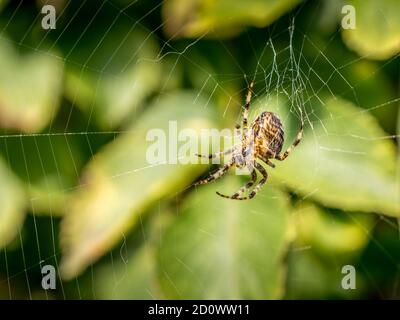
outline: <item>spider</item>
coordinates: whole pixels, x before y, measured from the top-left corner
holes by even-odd
[[[251,124],[248,129],[248,117],[254,81],[252,81],[248,89],[247,95],[242,117],[242,127],[238,123],[235,128],[241,135],[241,143],[235,145],[228,150],[208,155],[196,154],[199,157],[211,159],[225,155],[233,154],[231,160],[208,177],[197,182],[195,185],[199,185],[206,184],[223,176],[234,164],[238,168],[243,168],[247,167],[251,175],[251,180],[231,196],[216,192],[219,196],[230,199],[241,200],[245,200],[253,198],[260,190],[267,180],[268,174],[264,167],[256,161],[258,159],[274,169],[276,165],[269,160],[274,159],[281,161],[285,160],[294,148],[298,145],[302,138],[304,124],[303,117],[301,117],[301,125],[295,140],[289,148],[282,154],[280,154],[284,141],[284,131],[282,123],[277,115],[271,112],[262,112]],[[257,179],[257,171],[261,173],[262,178],[250,193],[245,197],[241,197],[243,193],[254,185]]]

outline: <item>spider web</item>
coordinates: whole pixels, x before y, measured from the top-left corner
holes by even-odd
[[[355,57],[343,63],[331,60],[326,53],[330,45],[340,37],[339,31],[335,32],[324,46],[320,47],[307,33],[312,27],[312,18],[307,29],[302,30],[296,26],[296,20],[304,8],[302,6],[267,29],[243,31],[242,37],[248,40],[247,57],[256,63],[251,69],[242,65],[232,44],[224,40],[206,40],[207,33],[198,38],[184,41],[184,45],[173,37],[169,39],[162,38],[161,31],[167,21],[161,22],[155,26],[146,23],[146,19],[159,14],[163,1],[144,11],[140,17],[133,15],[130,10],[141,2],[133,1],[124,5],[111,1],[102,1],[87,22],[87,27],[76,34],[74,45],[66,55],[56,55],[48,49],[44,50],[41,42],[35,46],[29,45],[28,36],[40,21],[42,14],[37,14],[18,42],[7,37],[8,29],[16,23],[14,19],[23,9],[22,1],[15,5],[11,16],[0,32],[1,39],[12,43],[15,47],[29,51],[38,51],[55,57],[66,63],[75,64],[82,73],[87,70],[102,75],[110,75],[106,69],[109,60],[101,70],[94,70],[90,65],[90,57],[82,64],[76,63],[71,56],[76,46],[80,45],[97,15],[106,9],[116,12],[102,39],[109,33],[114,23],[121,19],[128,19],[132,25],[130,32],[140,29],[144,30],[161,45],[155,63],[171,59],[172,65],[158,93],[158,98],[168,91],[168,86],[182,65],[189,65],[205,79],[194,89],[208,101],[205,107],[220,94],[227,102],[225,107],[219,111],[219,116],[224,119],[230,111],[236,114],[238,124],[241,118],[243,99],[251,80],[256,80],[253,101],[264,95],[269,103],[278,95],[286,98],[289,104],[288,116],[282,119],[283,123],[289,122],[289,116],[299,119],[303,117],[306,124],[314,135],[314,125],[326,121],[319,117],[314,103],[318,101],[323,107],[326,94],[336,97],[345,96],[359,106],[363,105],[356,88],[361,84],[348,79],[346,70],[365,57]],[[35,208],[36,198],[31,198],[31,211],[24,225],[18,232],[17,239],[3,249],[3,257],[0,261],[0,289],[5,286],[8,290],[9,299],[21,298],[34,299],[39,297],[48,299],[95,298],[99,296],[94,286],[97,265],[91,266],[82,278],[65,284],[59,277],[56,292],[41,290],[41,268],[47,264],[53,264],[58,271],[61,254],[58,244],[59,218],[55,216],[50,199],[52,195],[48,193],[50,217],[43,217]],[[94,104],[90,106],[88,121],[83,126],[86,130],[74,131],[71,120],[79,110],[74,99],[63,120],[64,131],[59,131],[60,125],[52,122],[59,118],[55,114],[46,133],[20,134],[6,133],[0,135],[1,142],[7,152],[13,142],[19,141],[22,159],[14,159],[9,152],[2,155],[10,165],[17,161],[22,162],[29,189],[34,188],[32,172],[38,168],[32,168],[26,157],[29,151],[37,154],[42,174],[47,175],[39,144],[46,139],[53,154],[53,160],[61,186],[62,182],[61,164],[54,155],[55,143],[61,143],[72,160],[76,182],[80,179],[82,169],[71,142],[75,137],[83,137],[91,154],[95,154],[98,147],[92,143],[91,137],[105,136],[109,142],[128,130],[92,131],[93,123]],[[130,235],[123,235],[119,246],[104,257],[101,262],[112,265],[115,290],[125,277],[130,265],[129,252],[133,250]],[[235,66],[236,73],[210,72],[205,62],[192,52],[201,47],[204,42],[223,51],[231,64]],[[384,247],[374,233],[376,225],[400,232],[398,225],[395,220],[380,216],[372,230],[364,230],[369,238],[396,268],[397,274],[393,289],[395,296],[399,278],[397,258]],[[394,98],[372,106],[365,106],[360,112],[381,110],[398,102],[400,98]],[[131,175],[133,180],[136,172],[148,169],[151,165],[122,172],[108,179],[115,179],[122,175]],[[247,86],[234,95],[229,89],[231,82],[240,81]],[[250,119],[266,108],[255,101],[250,108]],[[77,182],[60,190],[66,193],[79,188],[85,188],[86,184]],[[57,16],[58,22],[62,20],[72,2],[68,1]],[[141,239],[146,242],[149,236],[140,216]],[[372,276],[367,274],[368,279],[379,295],[384,297]],[[293,248],[294,254],[301,254],[314,248],[308,247]],[[316,68],[322,63],[332,72],[327,76]],[[378,72],[383,72],[385,66],[400,57],[396,56],[379,66]],[[257,46],[258,42],[251,37],[255,33],[263,39],[261,50]],[[375,137],[375,139],[397,139],[398,135],[388,135]],[[61,34],[69,32],[69,22],[62,24]],[[83,0],[72,19],[77,15],[88,1]],[[121,262],[126,266],[123,271],[113,265]],[[333,86],[338,81],[343,90],[339,92]],[[160,213],[165,201],[159,201],[158,205]],[[56,48],[60,39],[56,39],[51,49]],[[179,214],[178,192],[175,207]],[[102,40],[92,53],[101,48]],[[310,195],[299,199],[304,202]],[[282,38],[286,39],[286,45],[282,45]],[[47,245],[46,240],[51,238],[51,243]],[[331,150],[335,152],[347,152],[342,150]]]

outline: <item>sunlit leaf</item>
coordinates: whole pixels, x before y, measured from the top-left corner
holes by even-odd
[[[239,1],[219,0],[200,1],[196,0],[169,0],[164,2],[163,13],[165,24],[165,30],[167,34],[174,37],[178,35],[188,37],[196,37],[204,35],[231,36],[236,34],[241,31],[243,27],[248,26],[265,27],[296,6],[302,0],[237,0]]]
[[[20,231],[22,227],[22,224],[25,218],[26,208],[27,205],[24,191],[20,182],[5,165],[3,161],[0,158],[0,175],[1,179],[0,190],[0,201],[1,205],[0,216],[0,248],[1,248],[8,244]]]
[[[136,120],[134,125],[114,141],[99,152],[89,164],[84,173],[83,183],[66,209],[67,214],[64,219],[61,232],[62,244],[64,251],[64,259],[62,267],[62,271],[65,278],[69,278],[77,274],[112,247],[120,240],[124,232],[128,231],[137,222],[138,216],[160,198],[182,191],[203,170],[204,166],[193,164],[179,164],[176,153],[170,158],[155,164],[149,164],[146,155],[148,148],[155,142],[145,140],[149,130],[158,128],[165,132],[167,139],[173,138],[173,132],[169,132],[169,121],[177,121],[177,129],[190,128],[197,131],[204,128],[216,127],[213,121],[213,107],[209,103],[206,109],[207,101],[193,93],[186,93],[182,92],[163,96],[156,100],[153,105],[149,106],[144,116]],[[178,142],[178,151],[184,143]],[[169,139],[168,145],[172,146],[173,141]],[[174,161],[178,164],[166,164]]]
[[[362,295],[366,287],[365,279],[359,272],[358,262],[370,240],[376,222],[372,214],[358,213],[348,213],[319,207],[309,201],[304,201],[297,206],[291,220],[296,236],[287,259],[288,263],[287,291],[286,297],[290,299],[305,298],[331,297],[336,298],[356,298]],[[342,286],[342,279],[347,274],[341,273],[344,265],[350,265],[356,268],[356,290],[344,290]]]
[[[349,256],[357,256],[368,243],[370,239],[370,233],[374,225],[373,215],[369,215],[362,213],[344,213],[337,210],[329,213],[326,209],[320,208],[308,202],[304,202],[298,207],[294,216],[294,221],[297,232],[297,242],[300,247],[310,247],[315,252],[329,259],[334,256],[336,261],[347,258]]]
[[[236,177],[225,176],[222,181],[199,187],[182,205],[174,223],[167,229],[159,250],[159,275],[163,291],[168,298],[183,299],[243,299],[278,298],[282,293],[282,284],[284,276],[283,256],[287,242],[288,210],[285,194],[267,186],[251,201],[236,201],[219,197],[215,194],[216,190],[230,194],[238,189],[244,182]]]
[[[392,140],[388,136],[379,126],[376,120],[366,111],[358,108],[342,99],[330,99],[323,105],[314,105],[313,114],[305,116],[306,130],[303,139],[299,145],[285,161],[281,162],[276,161],[277,167],[271,174],[271,180],[287,185],[300,195],[312,198],[329,207],[339,208],[343,210],[377,212],[392,216],[400,216],[400,200],[398,194],[398,185],[395,178],[395,147]],[[292,143],[299,126],[299,119],[293,116],[295,109],[289,112],[289,108],[283,105],[285,99],[281,99],[258,104],[258,109],[275,110],[280,116],[286,129],[286,141],[284,149]]]
[[[360,55],[372,59],[387,59],[399,52],[400,48],[400,21],[399,17],[400,7],[400,2],[396,0],[366,1],[360,0],[352,0],[347,3],[355,7],[355,12],[356,24],[354,29],[345,29],[342,31],[343,39],[350,48],[354,50]]]
[[[53,117],[58,107],[61,90],[63,67],[62,61],[50,53],[47,54],[39,51],[31,51],[30,53],[20,54],[2,37],[0,44],[0,126],[8,128],[17,129],[26,132],[32,132],[39,131],[45,127]]]

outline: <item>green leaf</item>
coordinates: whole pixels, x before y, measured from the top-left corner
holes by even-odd
[[[343,99],[331,99],[326,101],[325,105],[313,105],[313,112],[306,120],[307,127],[303,139],[284,162],[276,162],[277,166],[271,175],[271,180],[285,184],[303,196],[317,200],[325,206],[337,208],[347,211],[357,211],[376,212],[392,216],[400,216],[400,200],[398,194],[398,184],[395,178],[395,146],[388,136],[379,126],[376,120],[366,110],[360,109]],[[285,125],[286,141],[284,149],[292,143],[299,127],[299,121],[284,104],[282,97],[272,102],[261,102],[261,109],[276,110]],[[309,127],[311,122],[313,129]]]
[[[0,0],[0,11],[7,5],[8,1],[9,0]]]
[[[67,190],[72,190],[79,180],[78,174],[84,162],[79,143],[83,139],[81,135],[68,136],[62,135],[44,135],[35,136],[15,136],[6,138],[4,143],[0,145],[0,153],[7,154],[11,170],[28,186],[27,190],[30,200],[30,212],[36,215],[48,214],[49,215],[58,215],[63,213],[68,196]],[[87,141],[85,138],[83,146],[87,147]]]
[[[386,132],[393,132],[395,127],[395,122],[392,115],[396,113],[396,104],[387,102],[396,99],[397,95],[388,72],[383,72],[382,66],[378,61],[374,61],[363,59],[358,59],[356,55],[348,50],[338,38],[332,40],[316,37],[310,41],[318,44],[317,47],[320,50],[329,46],[330,50],[325,50],[323,58],[318,59],[318,71],[314,73],[310,71],[306,78],[305,84],[308,92],[312,91],[319,92],[319,95],[329,95],[333,94],[350,101],[363,108],[370,109],[371,114],[378,119],[380,124]],[[306,55],[305,60],[313,61],[319,54],[312,45],[312,50],[306,46],[304,52]],[[384,69],[387,71],[392,69],[390,64],[386,64]],[[386,107],[376,108],[381,104]],[[337,70],[338,65],[343,67]],[[393,67],[397,63],[393,61]],[[306,64],[302,66],[307,69]]]
[[[302,202],[296,209],[294,217],[295,225],[297,232],[297,242],[300,247],[311,247],[313,251],[326,258],[330,258],[334,257],[335,261],[346,259],[351,256],[359,255],[368,243],[370,239],[370,233],[375,224],[375,220],[373,214],[357,213],[346,213],[335,210],[330,212],[309,202]]]
[[[342,273],[342,267],[349,264],[355,266],[357,262],[356,260],[347,260],[346,262],[327,264],[320,260],[317,256],[313,254],[312,249],[308,250],[299,247],[299,251],[289,253],[288,262],[287,291],[284,299],[360,299],[366,296],[366,292],[368,287],[368,279],[360,272],[361,268],[356,268],[357,272],[356,277],[356,290],[344,290],[341,285],[343,277],[346,275]]]
[[[169,0],[164,2],[163,13],[165,24],[165,30],[168,35],[176,37],[178,35],[186,37],[197,37],[202,36],[207,33],[218,36],[232,36],[238,33],[246,26],[265,27],[296,6],[302,0],[239,0],[235,1],[223,0],[211,0],[207,1],[189,0]]]
[[[174,223],[167,229],[159,250],[159,275],[162,288],[167,298],[178,299],[255,299],[278,298],[282,293],[282,285],[284,277],[284,268],[282,261],[287,245],[288,210],[286,195],[266,185],[254,199],[247,201],[237,201],[221,198],[215,194],[216,190],[229,194],[235,192],[244,182],[236,177],[227,176],[218,182],[198,187],[197,193],[192,193],[184,203]]]
[[[167,225],[169,225],[174,215],[175,210],[160,203],[151,214],[148,219],[144,219],[141,224],[128,239],[125,238],[120,248],[116,248],[115,254],[118,258],[109,263],[100,266],[95,269],[94,284],[96,298],[105,299],[160,299],[164,298],[158,284],[156,263],[157,263],[156,255],[159,244],[162,240],[164,231]],[[108,276],[111,274],[115,275],[112,277]]]
[[[366,282],[362,274],[363,264],[359,265],[361,257],[370,240],[377,219],[371,214],[342,212],[338,210],[330,210],[317,206],[309,201],[303,201],[296,207],[292,221],[296,236],[287,259],[288,263],[287,290],[285,298],[296,299],[302,298],[311,299],[320,299],[337,298],[341,299],[360,298],[365,294]],[[346,265],[354,265],[357,271],[356,290],[344,290],[341,285],[344,275],[341,268]]]
[[[396,175],[396,179],[398,183],[397,190],[399,191],[398,194],[400,194],[400,156],[400,146],[398,146],[397,149],[397,166]],[[398,103],[399,107],[398,106],[397,118],[398,116],[397,123],[397,128],[396,133],[397,131],[397,137],[400,137],[400,103]]]
[[[0,216],[0,248],[2,248],[12,241],[21,229],[25,217],[27,204],[25,193],[19,181],[4,163],[2,159],[0,159],[0,175],[2,183],[0,185],[0,201],[1,205]]]
[[[46,54],[38,51],[22,54],[18,54],[14,48],[2,38],[0,44],[0,125],[3,127],[17,129],[26,132],[37,132],[44,128],[54,116],[58,108],[62,85],[63,63],[52,54]]]
[[[158,88],[162,70],[160,62],[155,59],[158,52],[157,44],[149,35],[132,28],[131,24],[117,22],[113,24],[104,36],[100,33],[88,39],[83,46],[76,47],[72,56],[74,63],[67,64],[66,85],[66,95],[72,102],[85,111],[103,128],[116,128],[137,110],[142,101]],[[103,22],[96,20],[102,28],[104,28]]]
[[[122,134],[99,152],[95,156],[86,169],[83,178],[84,183],[72,198],[68,207],[62,224],[61,237],[64,256],[62,266],[62,272],[65,278],[70,278],[76,275],[115,245],[128,230],[137,222],[139,215],[159,199],[183,190],[205,167],[197,164],[166,164],[176,160],[177,155],[154,164],[149,164],[146,158],[146,153],[154,142],[145,140],[149,130],[157,128],[163,130],[169,140],[173,135],[173,128],[169,133],[169,121],[177,121],[177,132],[184,128],[191,128],[198,133],[200,129],[215,127],[213,107],[210,103],[206,109],[207,101],[195,93],[183,92],[177,92],[172,94],[165,94],[148,107],[145,113],[127,132]],[[178,151],[184,143],[178,142]]]
[[[154,248],[151,247],[144,244],[144,245],[136,249],[132,255],[127,259],[123,257],[120,259],[124,262],[115,263],[101,268],[97,271],[95,276],[96,282],[96,298],[101,299],[122,299],[127,300],[150,299],[154,299],[154,282],[156,269]],[[115,276],[110,277],[111,273]]]
[[[342,32],[343,38],[348,47],[356,51],[359,55],[374,59],[387,59],[399,52],[400,48],[400,21],[399,17],[400,7],[400,2],[396,0],[366,1],[360,0],[352,0],[347,2],[355,7],[356,25],[355,29],[344,29]]]

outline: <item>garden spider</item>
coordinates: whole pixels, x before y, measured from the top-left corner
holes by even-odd
[[[251,199],[258,193],[262,186],[266,183],[268,176],[267,172],[261,164],[255,160],[259,159],[274,169],[275,165],[269,160],[272,159],[283,161],[299,143],[302,139],[304,123],[303,118],[301,113],[301,125],[296,138],[292,145],[282,154],[280,154],[284,141],[284,132],[282,124],[277,115],[271,112],[262,112],[251,124],[248,129],[248,116],[254,81],[252,81],[249,86],[243,113],[242,127],[237,124],[235,129],[241,133],[241,143],[240,143],[225,151],[207,155],[196,154],[197,156],[211,159],[225,155],[232,154],[231,160],[208,177],[194,184],[199,185],[206,184],[221,177],[234,165],[238,168],[243,168],[247,167],[251,175],[251,180],[231,196],[229,196],[216,192],[219,196],[230,199],[241,200]],[[261,173],[262,178],[247,197],[240,197],[243,193],[256,183],[257,176],[256,169]]]

